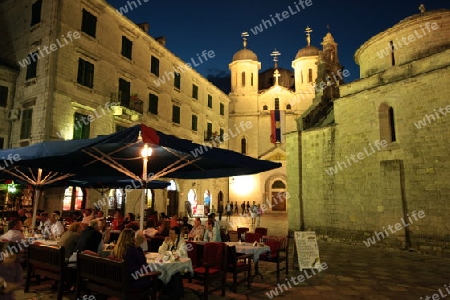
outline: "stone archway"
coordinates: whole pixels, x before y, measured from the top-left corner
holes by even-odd
[[[287,190],[286,181],[286,176],[283,174],[275,174],[266,180],[265,188],[266,194],[265,200],[266,204],[270,207],[272,211],[286,212],[287,203],[286,194]]]
[[[270,192],[271,198],[272,211],[286,211],[286,184],[281,180],[277,180],[272,183]]]
[[[174,214],[178,215],[179,211],[179,189],[176,182],[173,179],[169,182],[171,183],[167,188],[167,199],[168,203],[165,204],[167,205],[166,210],[168,215],[171,216]]]

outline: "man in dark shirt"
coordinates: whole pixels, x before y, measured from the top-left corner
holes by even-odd
[[[99,232],[98,227],[98,221],[96,220],[91,220],[88,227],[82,232],[78,240],[77,244],[75,248],[75,251],[80,251],[89,250],[98,253],[101,240],[102,240],[102,234]]]
[[[22,222],[23,224],[24,222],[27,218],[25,209],[19,209],[18,212],[18,217]]]

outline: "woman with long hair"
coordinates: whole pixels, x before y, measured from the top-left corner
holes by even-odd
[[[129,246],[134,245],[135,245],[134,233],[132,230],[128,229],[124,229],[120,234],[118,240],[113,249],[112,254],[113,257],[122,259],[124,258],[126,253]]]
[[[99,228],[99,230],[102,234],[102,240],[103,244],[108,244],[110,241],[111,232],[106,223],[106,219],[102,218],[98,220]]]
[[[123,257],[129,273],[132,274],[137,274],[137,272],[142,272],[142,268],[147,264],[145,255],[140,245],[144,243],[146,239],[143,234],[142,231],[138,231],[133,239],[132,238],[133,242],[127,245],[125,252]],[[138,289],[143,288],[150,287],[151,281],[147,280],[141,278],[141,279],[137,280],[133,280],[131,284],[132,284],[134,288]],[[130,230],[123,230],[126,231],[132,231]],[[128,239],[128,233],[127,236]],[[134,236],[134,234],[131,235]],[[120,242],[120,236],[119,239]]]

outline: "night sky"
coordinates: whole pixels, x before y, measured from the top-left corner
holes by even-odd
[[[167,48],[186,62],[196,58],[204,50],[214,50],[215,57],[194,68],[204,76],[212,75],[220,77],[229,73],[228,65],[231,61],[233,54],[243,48],[241,34],[244,30],[249,33],[248,48],[254,51],[262,65],[261,71],[273,67],[273,62],[270,53],[276,48],[281,54],[279,61],[279,67],[291,69],[291,63],[298,50],[307,45],[304,30],[308,24],[313,30],[311,37],[311,44],[321,49],[320,41],[327,32],[327,24],[338,45],[338,53],[341,65],[351,71],[346,83],[359,78],[359,67],[354,61],[353,56],[355,52],[365,41],[409,16],[419,13],[418,6],[424,2],[427,11],[442,8],[450,8],[449,0],[383,0],[373,1],[349,0],[342,1],[320,0],[310,0],[309,4],[305,1],[303,9],[298,0],[285,0],[269,1],[265,0],[217,1],[206,0],[188,1],[162,1],[140,0],[133,0],[138,6],[130,10],[125,0],[107,0],[114,8],[126,7],[128,11],[125,16],[136,23],[148,22],[150,26],[150,35],[154,37],[165,36]],[[275,19],[271,27],[266,23],[268,28],[254,35],[255,27],[261,25],[262,20],[271,20],[270,14]],[[288,11],[283,16],[283,11]],[[280,14],[277,19],[276,13]]]

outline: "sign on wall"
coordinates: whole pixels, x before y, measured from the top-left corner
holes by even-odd
[[[294,234],[295,245],[297,254],[300,271],[303,269],[310,269],[312,268],[317,269],[321,269],[320,262],[319,250],[318,248],[316,235],[314,231],[295,231]]]

